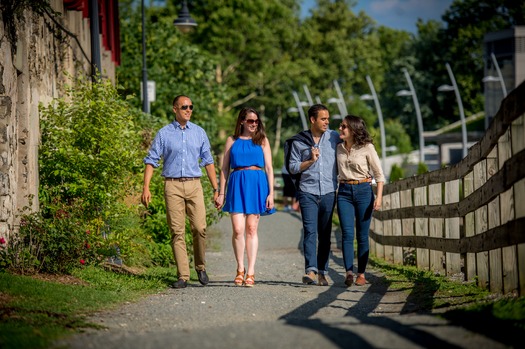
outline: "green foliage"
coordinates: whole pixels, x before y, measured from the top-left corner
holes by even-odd
[[[404,178],[404,172],[403,168],[397,165],[398,164],[393,164],[391,168],[390,177],[390,181],[391,183]]]
[[[85,321],[86,314],[116,306],[125,302],[137,300],[141,296],[158,292],[166,288],[168,284],[176,280],[176,274],[174,269],[163,269],[153,268],[140,275],[122,274],[105,271],[100,268],[90,267],[76,269],[73,273],[75,277],[57,277],[47,276],[47,282],[32,277],[0,273],[0,292],[2,299],[0,310],[2,317],[0,324],[0,347],[7,349],[30,348],[49,348],[53,341],[76,330],[98,327]],[[62,281],[69,284],[58,283]]]
[[[133,193],[135,175],[141,167],[139,155],[139,134],[133,123],[133,116],[139,112],[131,109],[108,80],[95,83],[79,80],[74,82],[74,87],[67,88],[65,97],[54,100],[48,107],[41,106],[41,120],[42,140],[39,152],[40,178],[40,198],[43,204],[52,205],[81,199],[87,214],[91,212],[94,216],[107,215],[106,209],[119,198]]]
[[[0,267],[23,273],[45,272],[52,273],[70,273],[76,268],[88,265],[95,265],[108,259],[119,262],[123,259],[129,264],[149,264],[148,252],[144,247],[147,238],[140,228],[138,206],[132,203],[124,203],[136,196],[141,165],[139,155],[141,144],[140,134],[132,119],[140,112],[133,109],[123,100],[109,81],[93,82],[81,80],[74,81],[74,87],[67,87],[65,97],[53,101],[50,105],[41,108],[41,124],[42,140],[39,153],[40,175],[40,211],[33,213],[23,212],[18,236],[10,240],[7,248],[1,251]]]
[[[424,163],[418,163],[417,174],[423,174],[429,172],[428,166]]]

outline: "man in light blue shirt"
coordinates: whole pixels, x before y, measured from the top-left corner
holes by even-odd
[[[145,168],[142,202],[146,207],[152,199],[149,186],[155,168],[160,167],[159,160],[163,160],[162,175],[165,181],[165,188],[164,192],[166,203],[167,219],[172,235],[172,247],[178,271],[178,281],[173,284],[173,288],[185,288],[190,277],[190,270],[185,240],[185,220],[187,214],[191,224],[194,246],[194,260],[199,282],[205,286],[209,281],[205,267],[206,227],[206,212],[203,191],[200,180],[202,166],[206,169],[207,175],[214,189],[214,202],[218,195],[218,190],[217,178],[209,140],[204,129],[189,121],[193,110],[193,105],[190,97],[179,95],[173,101],[173,111],[175,115],[175,121],[160,129],[154,139],[147,156],[144,158]]]
[[[310,130],[301,132],[291,144],[290,158],[288,166],[291,174],[300,174],[297,196],[300,205],[304,231],[303,246],[305,262],[305,274],[302,279],[304,284],[318,284],[322,286],[328,286],[327,275],[330,252],[332,220],[335,204],[337,185],[337,175],[336,150],[337,144],[341,141],[337,132],[329,129],[329,111],[324,105],[316,104],[307,111],[311,124]],[[308,142],[301,141],[301,138],[308,139]]]

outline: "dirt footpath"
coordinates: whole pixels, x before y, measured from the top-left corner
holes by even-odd
[[[169,289],[135,303],[127,304],[116,310],[96,314],[87,320],[105,326],[105,330],[91,330],[56,343],[56,347],[67,348],[193,348],[294,348],[474,348],[506,348],[506,346],[484,335],[451,324],[435,315],[414,313],[419,307],[406,301],[409,292],[390,291],[385,277],[372,269],[367,273],[368,285],[345,288],[341,254],[334,236],[328,287],[302,285],[301,278],[304,272],[304,262],[301,250],[302,225],[299,213],[278,213],[261,219],[259,232],[260,246],[256,269],[256,284],[254,288],[236,287],[233,283],[236,267],[231,244],[231,226],[228,216],[212,228],[218,237],[209,243],[213,249],[206,254],[210,284],[204,287],[196,282],[181,290]]]

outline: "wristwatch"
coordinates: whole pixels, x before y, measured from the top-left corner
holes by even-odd
[[[219,188],[217,188],[212,191],[216,192],[219,192],[220,191]]]

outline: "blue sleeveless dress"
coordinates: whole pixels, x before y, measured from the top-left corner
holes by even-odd
[[[256,166],[264,169],[264,157],[262,147],[253,143],[251,139],[242,139],[238,138],[232,145],[230,152],[230,166],[232,170],[229,177],[225,201],[223,211],[232,213],[255,214],[267,215],[275,212],[275,208],[268,211],[266,209],[266,200],[269,193],[269,186],[266,174],[264,170],[240,170],[234,171],[233,169],[241,167]]]

